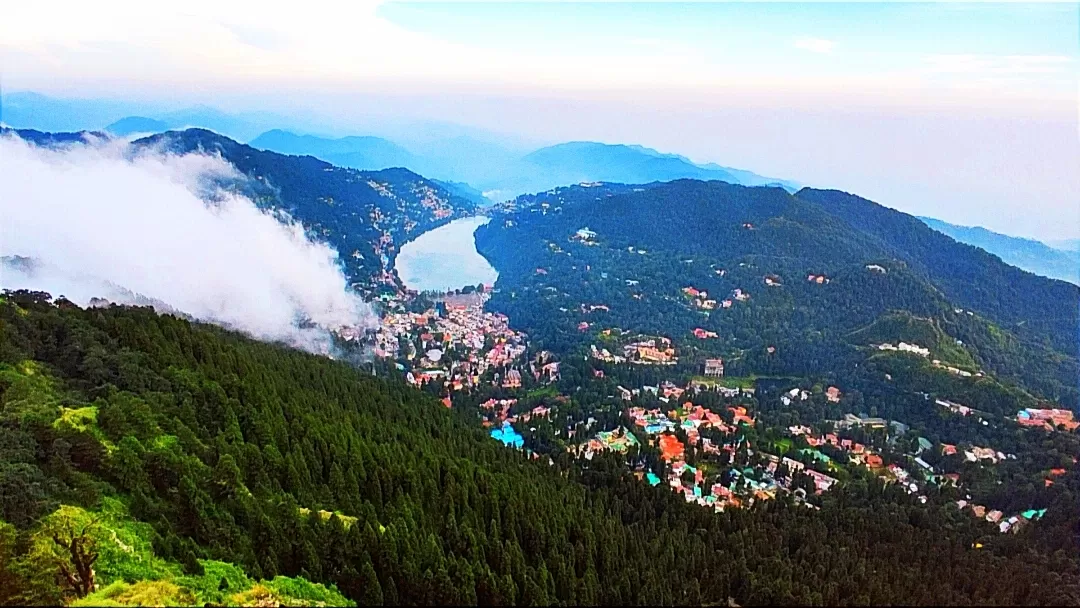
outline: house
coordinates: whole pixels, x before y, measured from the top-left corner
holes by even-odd
[[[662,458],[667,461],[678,461],[682,459],[684,451],[684,446],[673,434],[664,434],[659,437],[659,445]]]
[[[595,239],[597,237],[597,233],[591,230],[585,227],[575,231],[574,238],[578,240],[586,241]]]
[[[830,402],[836,403],[840,401],[841,392],[837,387],[829,386],[826,392],[827,400]]]
[[[766,275],[764,278],[764,282],[766,286],[774,287],[778,287],[782,285],[782,282],[779,276],[775,275]]]
[[[821,493],[829,490],[837,481],[836,479],[824,474],[811,469],[808,469],[804,472],[813,479],[816,493]]]
[[[883,274],[887,273],[887,270],[883,267],[879,265],[875,264],[866,265],[866,269],[872,271],[870,272],[875,272]]]
[[[957,449],[955,445],[949,444],[942,444],[942,454],[947,456],[950,455],[954,455],[957,453]]]
[[[868,467],[872,469],[877,469],[882,468],[883,464],[883,460],[880,455],[874,454],[868,454],[865,459],[865,462]]]
[[[696,338],[701,339],[714,338],[718,337],[717,333],[700,328],[696,328],[693,330],[693,334]]]
[[[503,388],[521,388],[521,375],[519,371],[515,369],[511,369],[506,373],[506,377],[503,383]]]

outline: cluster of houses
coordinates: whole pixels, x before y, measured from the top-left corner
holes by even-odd
[[[982,371],[972,372],[942,363],[939,359],[935,359],[931,361],[933,366],[945,370],[954,375],[967,378],[974,377],[983,377],[984,373]]]
[[[657,339],[651,338],[634,342],[623,346],[623,352],[624,360],[632,364],[655,365],[674,365],[679,361],[670,339],[665,337],[661,337]]]
[[[1006,517],[1002,511],[996,510],[988,510],[985,506],[973,504],[964,499],[956,501],[957,507],[962,510],[967,510],[974,517],[985,520],[997,526],[1000,533],[1017,532],[1025,525],[1031,521],[1042,517],[1048,509],[1030,509],[1016,515]]]
[[[449,392],[478,386],[489,370],[495,372],[493,382],[509,387],[520,386],[520,371],[515,368],[526,349],[526,335],[511,329],[506,315],[483,311],[487,293],[448,295],[437,306],[422,313],[390,312],[385,315],[375,336],[375,354],[380,357],[403,358],[411,363],[411,369],[406,370],[409,383],[422,385],[432,382],[442,382]]]
[[[1064,409],[1045,409],[1027,408],[1017,413],[1016,420],[1021,426],[1040,427],[1050,431],[1060,427],[1068,431],[1074,431],[1080,426],[1080,422],[1076,421],[1074,412]]]
[[[568,450],[576,456],[590,460],[598,453],[606,451],[611,451],[619,453],[625,453],[632,447],[640,445],[635,435],[624,427],[619,427],[614,430],[598,432],[595,437],[590,439],[585,443],[569,446]]]
[[[683,294],[689,299],[694,307],[703,310],[713,310],[717,308],[718,304],[717,300],[713,299],[709,299],[707,291],[703,290],[699,290],[694,287],[690,286],[682,289]],[[731,300],[725,300],[718,305],[724,308],[729,308],[732,304]]]
[[[915,344],[909,344],[902,341],[895,345],[888,343],[884,343],[876,346],[877,350],[888,351],[894,351],[905,352],[919,355],[925,357],[929,357],[930,353],[929,349]]]

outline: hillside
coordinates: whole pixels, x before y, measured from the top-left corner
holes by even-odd
[[[1074,251],[1056,249],[1036,240],[1014,237],[994,232],[981,227],[961,226],[926,217],[918,217],[928,226],[961,242],[981,248],[1001,258],[1004,262],[1040,276],[1067,281],[1075,284],[1080,283],[1080,254]]]
[[[74,132],[44,132],[31,129],[12,129],[5,127],[0,127],[0,136],[15,136],[41,147],[48,147],[86,143],[88,138],[107,138],[108,134],[101,132],[80,131]]]
[[[522,328],[547,348],[567,349],[587,345],[600,329],[612,327],[663,334],[683,341],[699,357],[712,352],[741,362],[747,371],[797,374],[820,373],[857,363],[865,356],[850,347],[845,336],[897,311],[929,319],[949,333],[949,340],[964,342],[962,357],[1052,399],[1076,407],[1078,370],[1076,341],[1078,287],[1021,272],[977,248],[960,244],[908,216],[851,196],[805,190],[794,196],[778,188],[750,188],[723,183],[683,180],[665,184],[577,186],[519,198],[511,209],[477,232],[478,249],[500,273],[493,305],[520,323]],[[717,334],[716,340],[698,340],[689,335],[696,327]],[[571,237],[585,227],[596,234],[584,243]],[[608,307],[600,312],[581,312],[581,305]],[[707,296],[687,296],[686,288],[707,292]],[[907,338],[899,334],[887,337],[894,342]],[[744,302],[735,297],[736,290],[747,295]]]
[[[1009,265],[982,249],[961,243],[931,228],[914,217],[853,195],[833,190],[802,189],[797,198],[817,204],[847,222],[850,227],[878,238],[894,255],[907,261],[918,271],[927,276],[954,304],[978,312],[1000,324],[1006,329],[1033,341],[1046,341],[1072,358],[1078,355],[1076,335],[1080,314],[1075,303],[1080,300],[1080,288],[1067,282],[1044,278]]]
[[[344,364],[251,340],[220,329],[130,308],[82,310],[63,302],[52,306],[41,294],[7,293],[0,304],[0,484],[21,490],[0,495],[0,593],[17,603],[183,603],[203,601],[243,604],[341,602],[338,592],[364,605],[495,603],[547,604],[772,603],[778,602],[967,603],[986,597],[1009,603],[1074,603],[1080,594],[1076,563],[1064,557],[1053,560],[1036,550],[1042,535],[1025,536],[1030,551],[970,549],[985,530],[952,509],[919,505],[880,485],[843,492],[816,511],[785,504],[715,515],[638,481],[604,458],[585,471],[526,458],[497,444],[470,419],[395,381],[374,379]],[[97,551],[95,595],[50,575]],[[84,539],[75,553],[42,558],[54,530]],[[1064,526],[1076,515],[1054,503]],[[1019,584],[1052,575],[1055,585]]]
[[[471,215],[476,205],[471,201],[449,193],[439,185],[405,169],[387,169],[379,171],[362,171],[334,166],[310,156],[291,156],[258,150],[201,128],[152,136],[133,142],[135,146],[160,147],[176,153],[201,152],[220,155],[248,179],[227,185],[249,196],[260,206],[282,210],[301,222],[315,238],[326,241],[339,252],[348,278],[359,290],[370,293],[378,284],[397,285],[397,278],[391,275],[394,259],[400,246],[427,231],[461,217]]]

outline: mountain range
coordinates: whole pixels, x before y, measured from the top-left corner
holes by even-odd
[[[458,126],[433,123],[394,124],[390,122],[373,123],[365,135],[344,137],[312,135],[340,130],[270,113],[229,113],[205,106],[169,109],[118,101],[59,99],[33,93],[16,93],[3,96],[3,122],[11,127],[59,131],[101,130],[123,138],[190,128],[203,128],[264,150],[293,155],[309,155],[339,166],[369,171],[401,166],[433,179],[466,184],[494,202],[571,183],[602,181],[625,183],[645,183],[683,178],[716,179],[746,185],[778,185],[793,192],[799,185],[790,181],[760,176],[752,172],[711,163],[696,163],[680,155],[663,153],[642,146],[572,141],[541,148],[513,138]]]
[[[1070,242],[1063,242],[1061,248],[1056,248],[1036,240],[1010,236],[991,231],[981,227],[961,226],[926,217],[918,217],[925,223],[936,230],[950,236],[958,241],[979,247],[999,257],[1009,264],[1042,276],[1068,281],[1072,283],[1080,283],[1080,251],[1068,249]]]
[[[793,182],[763,177],[751,172],[710,164],[697,164],[682,156],[662,153],[642,146],[585,142],[571,142],[545,147],[517,157],[507,150],[485,155],[495,166],[464,166],[458,154],[452,159],[442,155],[413,153],[385,139],[370,137],[323,138],[275,130],[263,134],[251,142],[251,146],[289,154],[308,154],[336,164],[362,169],[375,169],[393,166],[406,166],[420,173],[442,179],[466,182],[495,200],[573,183],[590,182],[641,183],[687,178],[724,181],[746,185],[778,185],[793,192],[799,186]]]

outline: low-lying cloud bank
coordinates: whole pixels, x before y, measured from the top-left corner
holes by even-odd
[[[19,270],[9,266],[0,271],[0,287],[39,289],[86,306],[92,296],[128,303],[144,303],[151,298],[198,319],[243,331],[263,340],[281,341],[316,352],[329,352],[329,329],[347,325],[369,325],[374,321],[369,307],[349,289],[337,262],[337,253],[324,243],[307,240],[301,225],[260,210],[248,199],[214,189],[216,179],[238,177],[234,169],[220,158],[197,154],[173,155],[145,150],[137,151],[124,142],[92,142],[55,149],[38,148],[12,136],[0,136],[0,256],[24,256],[36,260],[35,268]]]

